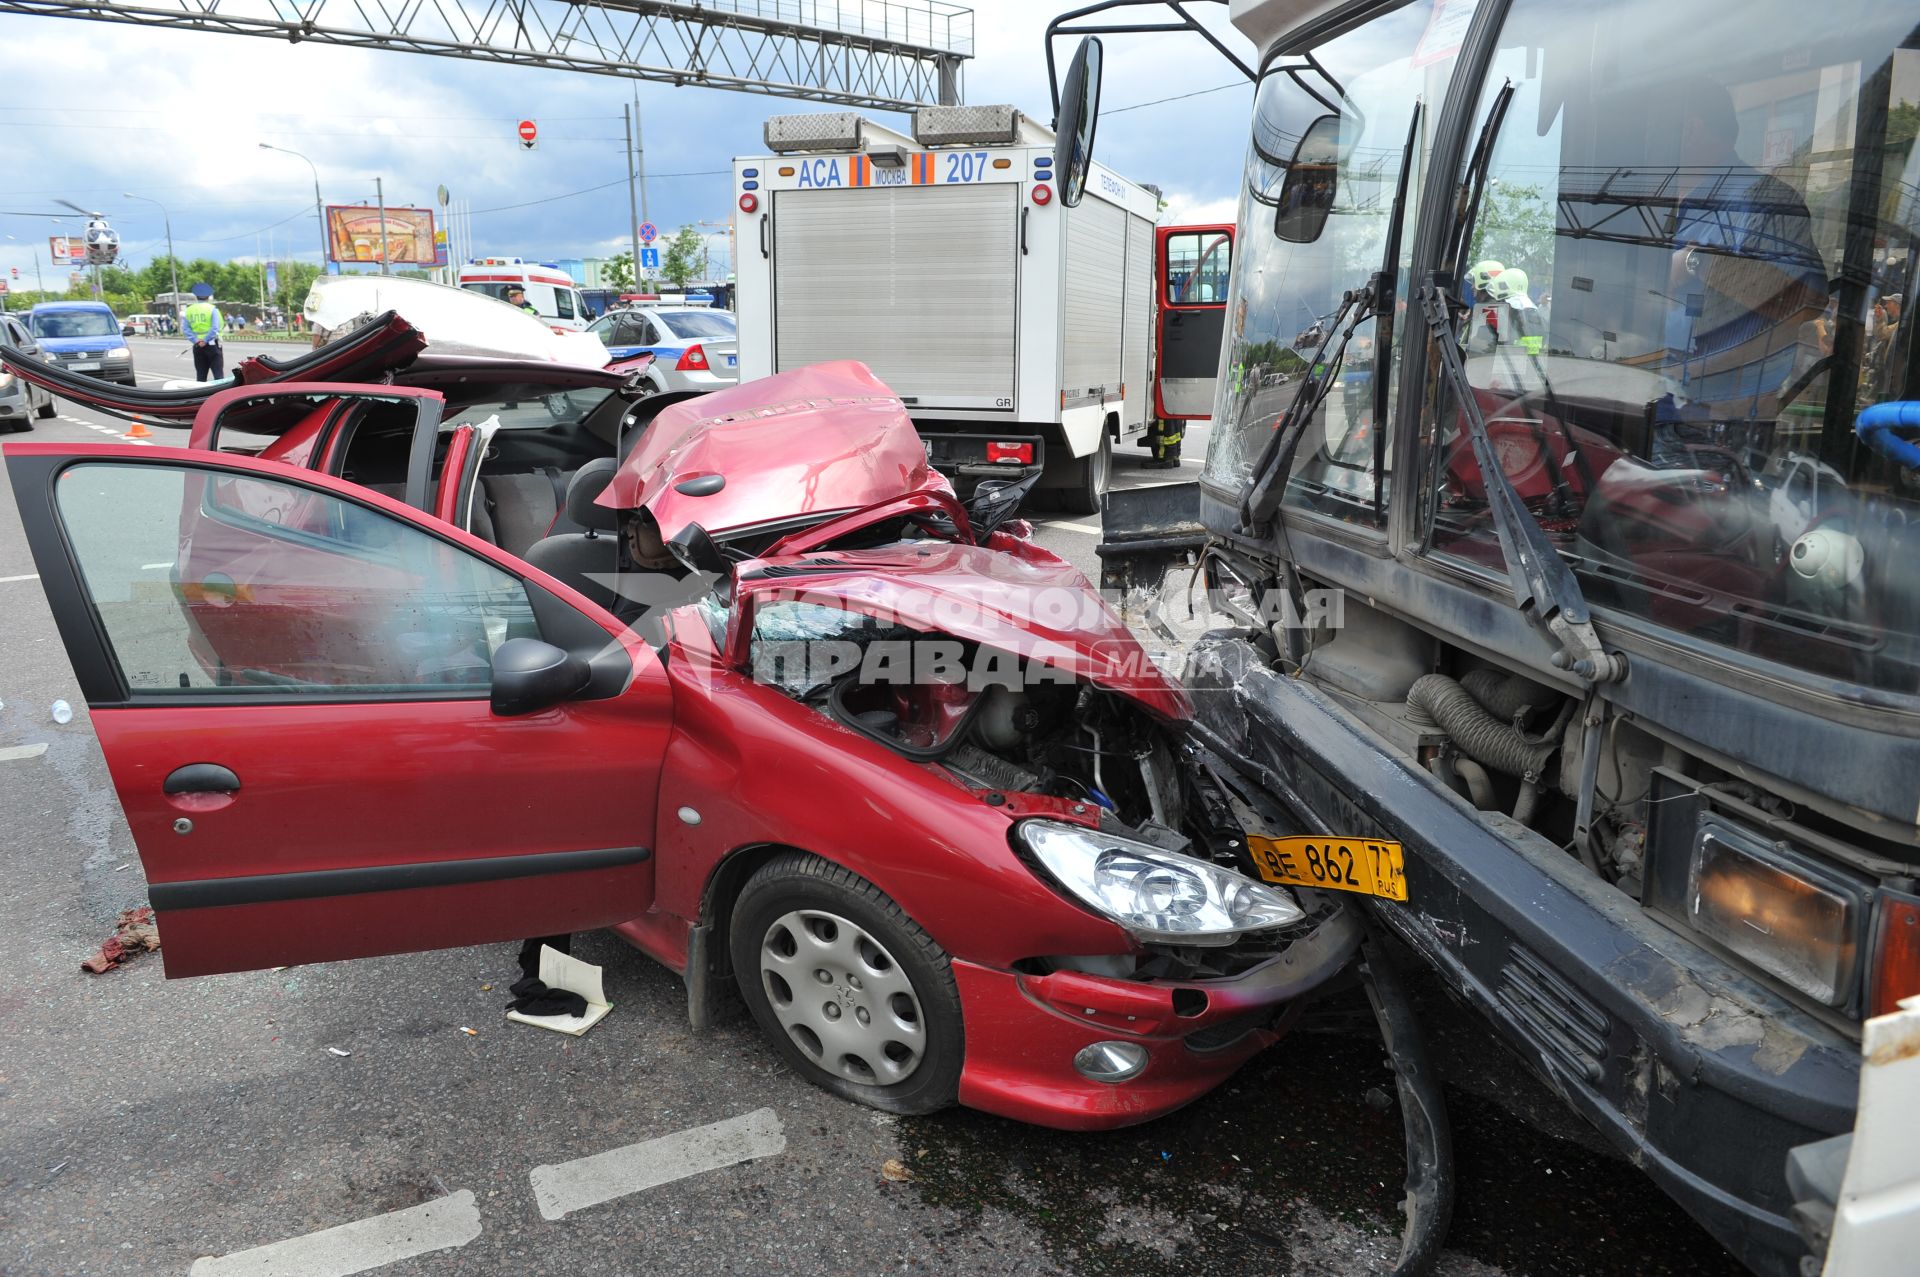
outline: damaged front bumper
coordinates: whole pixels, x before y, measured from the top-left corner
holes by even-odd
[[[1132,979],[1077,970],[1058,962],[1045,971],[1001,971],[958,960],[952,963],[967,1026],[966,1058],[958,1099],[970,1107],[1042,1126],[1082,1131],[1119,1128],[1159,1117],[1206,1094],[1283,1033],[1302,1000],[1346,968],[1360,945],[1363,928],[1352,906],[1339,902],[1273,956],[1230,978]],[[1084,1049],[1103,1043],[1125,1043],[1129,1054],[1144,1053],[1144,1066],[1123,1082],[1098,1081],[1082,1073],[1075,1062]]]
[[[1505,816],[1477,811],[1390,752],[1341,706],[1309,682],[1277,675],[1243,640],[1218,638],[1193,650],[1185,677],[1207,745],[1302,819],[1353,834],[1403,843],[1409,903],[1377,902],[1373,913],[1483,1015],[1570,1107],[1582,1114],[1745,1263],[1763,1274],[1796,1274],[1804,1246],[1789,1214],[1793,1202],[1781,1168],[1788,1149],[1851,1128],[1859,1068],[1857,1047],[1837,1032],[1648,916],[1634,900],[1588,874],[1576,860]]]

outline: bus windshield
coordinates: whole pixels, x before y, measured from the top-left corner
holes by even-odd
[[[1920,396],[1920,367],[1905,310],[1920,257],[1920,68],[1914,3],[1837,0],[1810,25],[1805,8],[1782,1],[1628,0],[1599,9],[1552,0],[1516,0],[1506,19],[1474,119],[1482,120],[1504,84],[1514,88],[1464,242],[1464,365],[1506,477],[1578,575],[1588,600],[1696,638],[1829,677],[1909,693],[1920,691],[1920,432],[1898,424],[1901,403]],[[1422,456],[1422,538],[1431,551],[1505,572],[1458,405],[1442,394],[1433,409],[1442,427]]]

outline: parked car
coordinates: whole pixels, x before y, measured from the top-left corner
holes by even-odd
[[[161,317],[156,314],[143,313],[129,315],[122,321],[122,335],[157,335],[160,331]]]
[[[26,532],[144,864],[172,978],[609,927],[683,975],[696,1027],[739,998],[796,1071],[835,1093],[899,1113],[958,1103],[1048,1125],[1091,1130],[1142,1121],[1199,1097],[1278,1036],[1295,1001],[1347,967],[1361,937],[1344,896],[1256,883],[1240,826],[1262,819],[1186,729],[1191,709],[1076,569],[1027,539],[1005,491],[986,489],[965,509],[928,461],[903,405],[860,364],[807,368],[667,407],[624,454],[584,465],[567,483],[566,510],[581,527],[515,552],[462,525],[480,462],[517,432],[495,409],[449,409],[458,379],[429,386],[288,383],[223,388],[197,406],[188,450],[105,444],[10,444],[3,450]],[[644,574],[631,559],[660,543],[648,529],[670,529],[668,569]],[[606,406],[573,426],[600,430],[620,411]],[[274,441],[251,456],[238,428]],[[526,423],[522,456],[549,432]]]
[[[29,313],[29,326],[44,359],[74,373],[84,373],[100,380],[117,382],[130,386],[136,384],[131,351],[125,342],[120,321],[106,304],[92,301],[69,301],[36,304]]]
[[[730,312],[699,308],[641,306],[606,314],[587,328],[607,346],[611,358],[619,360],[650,353],[654,358],[651,378],[661,395],[680,397],[713,391],[739,383],[736,320]]]
[[[0,425],[15,430],[30,430],[33,418],[51,419],[57,412],[54,396],[43,388],[0,367]],[[37,345],[19,316],[9,313],[0,313],[0,341],[30,354],[37,354]]]

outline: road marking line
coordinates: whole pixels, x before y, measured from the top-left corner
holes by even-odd
[[[47,744],[43,742],[21,746],[0,748],[0,762],[20,761],[36,757],[44,753],[47,748]]]
[[[1088,535],[1104,536],[1104,529],[1098,526],[1075,522],[1065,521],[1040,521],[1039,526],[1050,529],[1057,529],[1077,532]]]
[[[780,1154],[786,1146],[780,1117],[769,1107],[745,1115],[556,1165],[535,1167],[529,1175],[542,1218],[550,1220],[626,1195],[741,1162]]]
[[[345,1277],[419,1255],[463,1246],[481,1235],[481,1222],[472,1190],[464,1190],[422,1205],[344,1224],[314,1233],[223,1256],[197,1258],[190,1270],[190,1277]]]
[[[38,579],[38,573],[24,574],[0,577],[0,583],[7,583],[34,580]]]

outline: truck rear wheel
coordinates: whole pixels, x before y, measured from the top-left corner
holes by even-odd
[[[1068,512],[1078,514],[1091,514],[1100,512],[1102,497],[1109,487],[1112,459],[1112,437],[1103,430],[1098,447],[1091,453],[1077,460],[1077,470],[1071,482],[1060,490],[1062,506]]]

